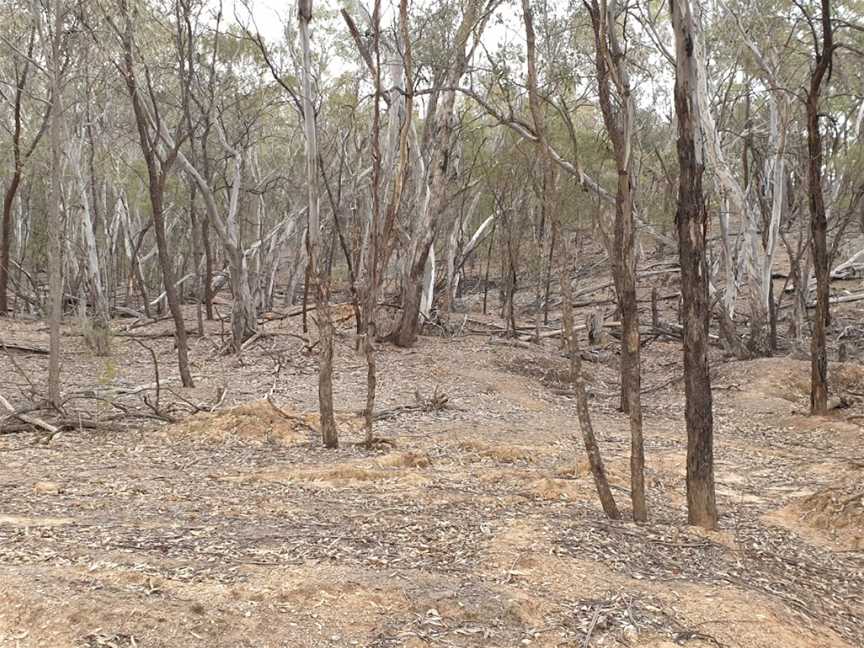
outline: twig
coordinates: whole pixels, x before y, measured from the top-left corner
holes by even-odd
[[[161,392],[159,368],[157,356],[153,349],[137,339],[132,340],[150,353],[153,362],[155,378],[155,404],[150,402],[149,398],[145,395],[143,398],[144,403],[158,416],[164,420],[171,423],[176,422],[176,419],[162,411],[160,407],[160,398]]]
[[[33,382],[27,373],[18,363],[9,349],[8,345],[1,341],[0,341],[6,354],[13,366],[23,377],[30,387],[31,395],[36,396],[37,391]]]
[[[277,405],[273,400],[272,395],[268,394],[267,401],[274,410],[280,415],[286,419],[296,423],[315,434],[319,432],[316,428],[308,423],[301,417],[289,413]]]
[[[583,641],[583,648],[588,648],[592,634],[597,623],[600,613],[600,609],[599,605],[596,609],[591,622],[587,631],[585,637]]]

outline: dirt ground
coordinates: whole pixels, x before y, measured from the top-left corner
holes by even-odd
[[[97,358],[87,349],[74,321],[66,327],[63,374],[70,412],[81,411],[103,425],[67,429],[45,444],[33,430],[0,434],[0,647],[222,647],[429,646],[852,648],[864,645],[863,371],[859,365],[832,366],[833,390],[853,403],[827,418],[806,417],[808,363],[789,358],[748,361],[715,361],[716,478],[722,529],[707,534],[686,526],[684,476],[686,455],[680,341],[652,338],[645,344],[644,411],[650,522],[644,526],[604,519],[586,466],[559,344],[515,345],[487,332],[481,315],[454,315],[460,337],[423,336],[414,349],[379,348],[379,408],[393,411],[375,425],[382,442],[373,451],[358,446],[366,364],[354,350],[349,321],[341,324],[335,384],[342,443],[339,450],[324,450],[316,437],[316,359],[301,338],[299,317],[271,320],[240,357],[220,354],[220,324],[208,323],[206,336],[190,338],[196,388],[180,390],[166,321],[123,332],[129,321],[116,321],[111,358]],[[613,345],[588,364],[595,421],[619,506],[629,515],[627,418],[616,410],[617,360]],[[48,365],[45,356],[13,351],[0,359],[0,393],[15,403],[26,403],[30,379],[39,391]],[[0,340],[46,347],[48,334],[40,322],[3,322]],[[163,382],[156,405],[151,356],[129,334],[156,350]],[[445,409],[412,407],[436,393],[449,397]],[[153,421],[154,409],[178,420],[172,424]],[[140,418],[119,417],[121,407]]]

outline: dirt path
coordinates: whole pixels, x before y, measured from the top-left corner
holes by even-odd
[[[378,433],[392,443],[370,452],[353,444],[361,438],[350,410],[361,405],[364,368],[345,334],[336,383],[342,415],[343,448],[325,452],[307,430],[281,417],[261,397],[272,389],[276,402],[299,415],[315,409],[314,361],[291,336],[266,337],[241,359],[217,356],[206,339],[192,342],[198,387],[181,394],[192,402],[214,401],[217,387],[229,390],[217,414],[190,417],[177,424],[117,432],[69,431],[43,447],[31,433],[0,435],[0,646],[370,646],[598,646],[791,648],[864,646],[864,557],[859,502],[848,502],[839,512],[812,499],[861,480],[864,463],[853,456],[864,440],[861,427],[838,417],[814,421],[804,417],[799,379],[807,367],[790,359],[725,364],[717,374],[717,478],[723,530],[701,534],[684,525],[684,438],[681,387],[676,343],[655,342],[646,351],[646,442],[651,523],[643,527],[603,519],[576,438],[574,405],[561,381],[563,362],[551,342],[540,350],[499,346],[480,336],[451,340],[424,337],[416,350],[381,349],[381,408],[394,407],[437,389],[449,395],[451,407],[440,412],[408,412],[379,423]],[[627,510],[627,420],[614,409],[615,365],[590,364],[596,421],[619,504]],[[151,379],[148,353],[118,337],[113,364],[93,358],[70,336],[65,374],[71,390],[76,375],[101,376],[88,390],[142,384]],[[8,396],[25,383],[18,372],[3,366],[0,387]],[[20,324],[6,334],[38,343],[43,335],[35,326]],[[170,342],[156,339],[165,374],[171,375]],[[22,355],[18,363],[36,377],[44,359]],[[860,375],[851,367],[843,385],[863,391]],[[291,321],[269,325],[272,333],[293,331]]]

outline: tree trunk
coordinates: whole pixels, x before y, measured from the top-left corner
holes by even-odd
[[[829,320],[829,261],[826,236],[827,223],[822,185],[822,141],[819,125],[819,107],[822,82],[831,67],[834,47],[832,29],[830,0],[822,0],[822,45],[820,53],[818,43],[813,42],[816,50],[815,66],[811,74],[810,85],[806,100],[808,160],[808,199],[811,221],[811,238],[817,295],[811,342],[811,414],[818,415],[828,413],[828,363],[826,345],[826,330]]]
[[[584,445],[600,502],[606,516],[611,519],[620,519],[620,515],[608,482],[604,464],[593,428],[582,369],[582,360],[577,335],[574,330],[572,288],[570,283],[569,270],[573,265],[565,242],[562,238],[561,248],[564,255],[564,261],[560,267],[560,280],[562,288],[562,315],[564,332],[570,363],[570,376],[574,389],[577,405],[577,415]],[[553,235],[560,239],[560,217],[556,212],[552,217]]]
[[[205,268],[203,282],[205,311],[207,320],[211,322],[214,318],[213,311],[213,292],[212,288],[213,266],[213,258],[209,232],[209,223],[206,218],[202,220],[201,227],[202,242],[205,259]]]
[[[615,203],[614,244],[612,259],[612,270],[622,322],[621,366],[621,410],[629,414],[631,434],[631,494],[634,521],[645,521],[647,517],[644,480],[644,449],[641,404],[641,362],[638,306],[636,292],[636,240],[634,224],[634,204],[635,182],[632,153],[633,129],[635,110],[626,63],[626,54],[620,45],[616,22],[619,12],[617,1],[593,0],[589,6],[595,38],[595,66],[597,71],[599,100],[606,128],[611,140],[617,168],[617,183]],[[617,101],[613,101],[612,92],[613,86],[616,92]]]
[[[310,37],[310,25],[312,18],[312,0],[298,0],[298,16],[303,65],[303,108],[308,199],[308,225],[309,279],[315,283],[316,311],[320,343],[318,392],[322,439],[326,448],[338,448],[338,433],[334,419],[332,384],[333,335],[329,299],[329,277],[321,260],[321,235],[319,178],[317,166],[318,155],[317,136],[312,95],[312,67]]]
[[[3,208],[2,233],[0,233],[0,317],[6,317],[9,308],[8,297],[9,270],[11,259],[12,225],[13,218],[12,211],[15,196],[21,180],[21,170],[16,168],[6,189],[4,197]]]
[[[582,361],[577,337],[574,329],[572,288],[569,275],[572,264],[566,239],[561,236],[561,221],[559,212],[552,207],[550,196],[555,184],[551,157],[545,133],[545,125],[537,85],[535,38],[530,0],[521,0],[528,44],[528,81],[530,106],[543,158],[547,189],[544,194],[552,224],[552,239],[559,240],[564,262],[560,266],[560,280],[562,296],[562,314],[564,334],[570,361],[570,372],[577,403],[577,413],[583,442],[600,501],[606,515],[611,519],[619,519],[620,515],[610,488],[601,454],[594,434],[582,370]]]
[[[51,34],[49,67],[51,102],[52,108],[50,118],[49,134],[51,154],[50,161],[50,181],[48,211],[49,221],[48,267],[49,283],[49,349],[48,400],[55,407],[61,407],[60,366],[61,324],[63,313],[63,299],[62,255],[64,234],[64,221],[61,209],[62,176],[61,125],[62,113],[60,44],[63,15],[61,2],[56,2],[53,7],[54,21]]]
[[[234,258],[229,271],[233,298],[232,309],[232,340],[234,352],[239,353],[242,347],[243,342],[250,338],[255,333],[257,326],[257,316],[253,296],[250,289],[247,263],[242,251],[238,251],[232,255]]]
[[[157,160],[156,148],[160,137],[158,133],[152,133],[139,91],[134,59],[133,19],[128,5],[123,4],[125,29],[122,37],[124,59],[123,74],[132,105],[139,138],[139,143],[148,171],[148,187],[159,260],[161,267],[166,299],[174,322],[179,371],[183,387],[193,387],[194,383],[189,369],[187,336],[185,324],[176,288],[176,279],[168,246],[164,218],[163,196],[168,173],[176,156],[176,148],[163,158]]]
[[[708,334],[710,314],[708,297],[708,272],[705,249],[708,220],[702,186],[704,167],[703,135],[699,122],[699,111],[708,107],[699,105],[696,91],[697,75],[694,60],[694,44],[697,37],[695,21],[690,9],[690,0],[672,0],[671,10],[676,46],[675,104],[678,123],[679,192],[676,219],[678,231],[683,307],[685,398],[686,402],[685,413],[688,440],[687,461],[688,523],[710,529],[717,527],[717,515],[713,468],[713,415],[708,350]]]

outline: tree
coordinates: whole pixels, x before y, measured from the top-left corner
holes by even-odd
[[[573,297],[569,271],[573,264],[568,247],[561,234],[561,220],[558,210],[549,208],[554,239],[561,240],[564,262],[561,266],[562,314],[565,341],[570,361],[570,377],[574,387],[577,404],[577,414],[584,445],[600,501],[606,515],[611,519],[621,518],[609,485],[604,464],[593,429],[583,375],[581,353],[573,320]],[[545,176],[547,180],[544,200],[551,208],[551,195],[555,182],[553,162],[547,142],[545,123],[538,90],[534,22],[529,0],[522,0],[523,17],[526,31],[527,49],[527,74],[530,108],[541,154]]]
[[[309,275],[315,283],[316,311],[321,349],[319,357],[319,405],[323,445],[332,448],[338,447],[338,436],[333,409],[332,376],[333,348],[333,328],[329,302],[330,281],[327,269],[321,258],[321,239],[320,198],[318,164],[319,156],[315,113],[312,96],[312,66],[310,36],[310,26],[312,19],[312,0],[298,0],[298,16],[302,54],[302,99],[304,130],[306,146],[307,214],[307,244],[309,259]]]
[[[185,134],[174,135],[172,147],[165,147],[162,142],[164,124],[159,106],[155,102],[148,105],[142,94],[135,58],[136,48],[134,34],[135,11],[129,5],[128,0],[119,0],[123,25],[114,27],[122,45],[122,61],[119,66],[124,79],[133,110],[139,145],[147,167],[148,189],[159,259],[167,302],[174,322],[179,371],[183,387],[195,386],[189,368],[187,334],[185,323],[177,290],[176,279],[166,232],[164,213],[164,203],[166,184]],[[145,64],[145,78],[149,97],[155,96],[150,75]]]
[[[51,100],[49,134],[51,154],[50,161],[50,183],[48,207],[49,237],[49,348],[48,400],[55,407],[61,407],[60,368],[61,325],[63,314],[62,248],[64,224],[62,208],[63,175],[62,148],[63,86],[63,64],[61,60],[64,32],[63,27],[67,12],[66,2],[58,1],[52,5],[44,22],[41,15],[34,16],[40,31],[40,38],[46,55]]]
[[[421,296],[431,249],[449,201],[449,175],[453,169],[454,106],[460,80],[465,72],[472,53],[477,46],[490,15],[500,0],[470,0],[464,5],[463,13],[451,45],[446,65],[435,82],[429,102],[424,143],[429,148],[424,152],[428,159],[425,163],[425,193],[422,205],[413,224],[411,241],[403,265],[400,319],[388,337],[395,345],[406,347],[414,344],[420,329]]]
[[[691,9],[690,0],[672,0],[670,8],[675,41],[676,74],[674,95],[678,129],[677,151],[679,163],[678,207],[676,212],[683,306],[684,347],[685,414],[687,433],[687,491],[688,519],[691,524],[711,529],[717,526],[717,515],[713,468],[713,419],[708,344],[710,313],[708,294],[709,279],[705,248],[708,225],[708,216],[703,193],[702,181],[704,170],[704,133],[699,120],[700,111],[706,108],[699,103],[696,51],[699,46],[697,23]]]
[[[816,276],[816,307],[813,319],[813,331],[811,341],[811,386],[810,401],[812,414],[827,414],[828,384],[828,364],[826,346],[826,329],[829,319],[829,260],[827,242],[827,219],[822,184],[822,166],[823,162],[822,141],[819,124],[819,106],[823,83],[827,84],[830,80],[834,49],[833,31],[830,0],[821,0],[821,45],[817,39],[815,21],[801,4],[796,3],[807,21],[813,34],[814,64],[811,70],[806,99],[808,169],[808,203],[810,214],[810,229],[814,268]]]
[[[595,64],[597,75],[599,101],[604,122],[612,144],[617,178],[615,199],[614,244],[610,251],[612,269],[622,320],[621,367],[621,409],[629,414],[631,434],[631,493],[634,521],[645,521],[647,517],[644,478],[644,447],[642,430],[640,333],[636,289],[636,240],[634,223],[635,179],[633,160],[634,146],[633,137],[635,107],[624,50],[618,32],[617,19],[623,12],[616,0],[591,0],[585,4],[590,14],[595,38]]]

